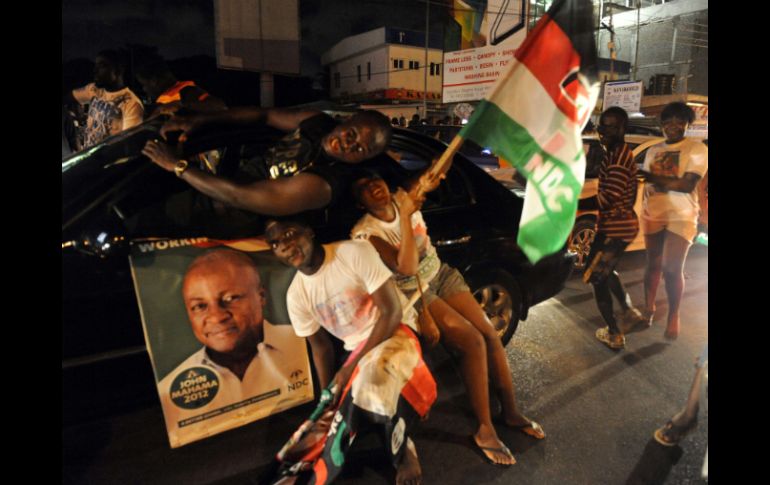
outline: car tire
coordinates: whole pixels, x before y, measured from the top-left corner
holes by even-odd
[[[596,221],[592,218],[584,218],[577,221],[570,236],[568,247],[570,251],[576,253],[577,257],[575,261],[575,269],[579,270],[583,270],[590,252],[592,244],[596,235]]]
[[[515,279],[507,272],[500,270],[492,270],[474,273],[467,279],[468,284],[474,297],[482,308],[487,316],[494,326],[504,346],[510,341],[518,326],[521,313],[521,292]]]

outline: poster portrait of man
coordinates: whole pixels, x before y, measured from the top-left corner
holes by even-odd
[[[147,342],[154,370],[170,443],[173,448],[243,425],[312,400],[313,391],[305,340],[294,335],[286,312],[285,296],[293,271],[283,266],[273,257],[264,241],[258,239],[234,242],[213,242],[203,239],[189,240],[162,240],[133,244],[131,264]]]

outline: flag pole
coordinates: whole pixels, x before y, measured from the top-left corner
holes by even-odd
[[[451,161],[465,139],[458,134],[453,139],[446,149],[439,158],[434,160],[431,165],[425,173],[427,180],[433,180],[437,177],[446,173],[451,165]],[[492,91],[485,99],[490,99],[494,97],[514,71],[519,64],[515,57],[510,61],[514,63],[502,76],[497,79]],[[421,182],[420,186],[418,189],[418,195],[422,195],[425,191],[425,184],[428,182]]]

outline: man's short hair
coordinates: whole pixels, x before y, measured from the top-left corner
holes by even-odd
[[[600,117],[600,123],[603,118],[608,115],[612,115],[618,118],[621,122],[624,129],[628,128],[628,122],[629,118],[627,113],[622,107],[614,106],[609,108],[602,113]]]
[[[676,117],[680,119],[685,120],[690,124],[695,120],[695,114],[691,107],[683,102],[672,102],[665,106],[660,116],[660,120],[663,121]]]
[[[125,74],[128,66],[128,54],[123,50],[107,49],[99,52],[96,57],[101,57],[108,61],[121,75]]]
[[[269,245],[271,240],[275,240],[278,236],[275,232],[279,226],[294,226],[304,230],[308,230],[312,231],[311,225],[300,218],[292,218],[282,219],[274,218],[268,220],[265,224],[264,236]]]
[[[392,137],[392,127],[387,116],[377,111],[371,110],[364,110],[356,113],[348,120],[348,123],[352,123],[363,122],[378,129],[384,137],[380,140],[383,145],[379,151],[383,151],[390,144]]]
[[[352,179],[352,182],[350,188],[352,195],[356,201],[360,201],[361,187],[356,183],[362,179],[384,179],[377,171],[367,168],[363,168],[356,171]]]
[[[261,285],[261,281],[258,267],[255,261],[245,253],[229,248],[216,248],[205,252],[194,259],[187,268],[185,275],[185,279],[191,271],[204,264],[213,263],[223,261],[228,261],[240,265],[248,267],[253,270]]]

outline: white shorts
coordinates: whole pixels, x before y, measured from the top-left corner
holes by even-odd
[[[641,226],[644,236],[655,234],[665,229],[684,238],[687,241],[692,242],[697,234],[698,233],[696,221],[685,221],[681,220],[671,221],[652,221],[641,217]]]

